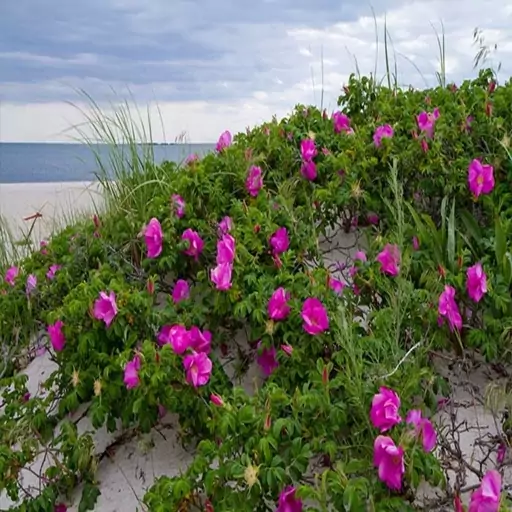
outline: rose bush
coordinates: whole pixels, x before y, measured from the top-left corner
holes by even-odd
[[[394,91],[352,77],[339,100],[340,110],[332,114],[299,105],[289,118],[268,123],[233,138],[228,131],[221,134],[214,153],[177,164],[152,165],[116,183],[116,202],[100,215],[68,227],[27,258],[4,270],[0,291],[0,336],[4,344],[16,345],[10,374],[4,375],[0,422],[0,490],[6,490],[21,510],[61,510],[73,485],[85,483],[81,509],[93,508],[98,493],[94,478],[97,463],[90,435],[79,435],[70,416],[85,407],[94,428],[150,430],[166,411],[178,415],[182,437],[195,451],[193,462],[181,477],[159,477],[143,499],[149,510],[271,510],[416,510],[420,482],[442,485],[445,477],[435,455],[436,427],[432,418],[445,387],[428,362],[429,348],[478,349],[491,359],[510,350],[512,259],[509,252],[510,212],[508,141],[512,84],[490,88],[492,74],[485,72],[458,87]],[[44,393],[27,397],[26,378],[17,372],[20,356],[33,349],[33,339],[56,362],[56,370],[44,381]],[[500,474],[492,469],[472,498],[472,505],[488,501],[496,512],[502,499]],[[363,248],[347,260],[326,243],[334,233],[367,235]],[[40,493],[28,493],[19,474],[41,455],[48,454]],[[260,381],[251,394],[238,383],[253,363],[260,368]]]

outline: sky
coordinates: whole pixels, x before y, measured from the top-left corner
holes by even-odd
[[[512,2],[508,0],[374,0],[374,5],[360,0],[90,0],[84,2],[65,0],[0,0],[0,141],[53,142],[74,140],[86,127],[85,120],[89,105],[83,90],[106,112],[124,100],[138,108],[141,116],[150,120],[154,140],[172,142],[185,133],[187,142],[213,142],[225,128],[236,132],[276,116],[285,117],[296,104],[312,104],[334,110],[341,88],[356,67],[363,74],[374,73],[376,64],[378,79],[384,76],[384,22],[392,41],[392,53],[397,62],[400,84],[418,87],[433,86],[440,66],[437,36],[444,25],[447,81],[457,83],[475,75],[473,61],[478,49],[473,36],[476,27],[481,29],[487,44],[499,48],[489,56],[489,65],[502,64],[500,79],[508,79],[512,71]]]

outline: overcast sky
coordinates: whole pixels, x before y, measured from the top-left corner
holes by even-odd
[[[78,109],[82,100],[77,91],[83,89],[102,105],[129,96],[142,108],[150,105],[156,139],[164,139],[155,105],[159,108],[165,129],[165,140],[172,141],[181,131],[186,131],[190,142],[213,142],[224,129],[236,131],[270,118],[274,114],[285,116],[296,103],[320,104],[322,84],[321,64],[323,59],[324,106],[333,109],[341,87],[355,67],[355,58],[362,74],[374,71],[377,50],[374,20],[369,2],[352,0],[0,0],[0,141],[48,141],[69,140],[71,133],[65,129],[84,120]],[[433,25],[440,33],[443,20],[447,47],[446,69],[449,81],[457,82],[474,75],[473,62],[477,49],[472,43],[475,26],[483,29],[488,43],[499,45],[493,62],[502,62],[501,77],[509,77],[512,70],[512,0],[373,0],[381,42],[385,15],[396,55],[401,83],[419,86],[435,84],[435,73],[439,68],[439,53]],[[384,75],[383,44],[379,47],[378,76]]]

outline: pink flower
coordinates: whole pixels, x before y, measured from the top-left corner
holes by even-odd
[[[402,479],[405,472],[404,455],[404,451],[402,447],[397,447],[392,439],[386,436],[379,435],[375,440],[374,445],[374,466],[378,468],[378,473],[379,479],[387,485],[391,490],[400,490],[402,486]]]
[[[501,442],[498,448],[497,453],[497,463],[501,465],[504,461],[507,453],[507,445],[503,442]]]
[[[286,344],[282,344],[280,348],[285,352],[285,354],[291,357],[293,353],[293,347],[290,345]]]
[[[62,503],[58,503],[60,504],[56,504],[54,508],[54,512],[67,512],[67,506],[64,504]]]
[[[180,218],[184,217],[185,211],[185,207],[186,205],[184,200],[181,196],[177,194],[173,194],[172,197],[172,201],[174,205],[177,217]]]
[[[213,393],[211,393],[210,397],[210,401],[215,405],[218,407],[222,407],[224,406],[224,402],[221,396],[217,394]]]
[[[312,181],[316,179],[317,175],[317,170],[315,162],[311,161],[306,161],[302,163],[301,169],[301,173],[306,180]]]
[[[235,241],[234,237],[229,234],[224,234],[221,239],[217,243],[217,254],[216,261],[218,265],[226,263],[233,263],[235,258]]]
[[[48,250],[46,248],[48,244],[48,242],[44,240],[43,239],[40,243],[40,250],[41,254],[46,255],[48,254]]]
[[[99,320],[103,320],[106,326],[109,327],[118,312],[115,293],[112,290],[107,296],[106,292],[101,291],[99,295],[101,296],[95,301],[93,313],[95,318]]]
[[[62,331],[63,323],[60,319],[53,324],[47,326],[47,330],[53,349],[57,352],[62,351],[66,343],[65,337]]]
[[[391,276],[395,276],[399,274],[400,257],[401,259],[400,251],[397,245],[391,244],[386,244],[385,248],[376,256],[376,261],[380,263],[381,267],[380,269],[382,273],[385,273]]]
[[[273,293],[268,303],[268,311],[269,317],[273,320],[284,320],[289,314],[291,309],[287,302],[290,298],[290,294],[286,292],[284,288],[280,287]]]
[[[145,241],[147,248],[147,258],[155,258],[160,255],[162,251],[163,241],[163,232],[160,223],[157,218],[152,218],[149,222],[145,229],[144,233]]]
[[[186,381],[191,385],[197,388],[198,387],[206,385],[209,381],[212,370],[212,362],[204,352],[198,353],[195,352],[184,357],[183,363],[186,374]]]
[[[413,236],[412,240],[412,244],[413,248],[415,251],[419,250],[420,246],[420,244],[419,240],[417,236]]]
[[[499,472],[495,470],[489,470],[483,477],[479,488],[472,494],[468,512],[498,512],[500,506],[501,484],[501,476]]]
[[[231,218],[232,217],[226,216],[219,222],[219,230],[221,235],[230,232],[233,228],[233,222]]]
[[[176,304],[180,302],[189,298],[190,293],[190,289],[188,284],[186,280],[180,279],[175,283],[172,293],[172,298],[174,303]]]
[[[132,389],[138,386],[140,383],[138,372],[140,370],[141,362],[139,355],[135,355],[133,359],[127,363],[124,369],[124,377],[123,381],[127,389]]]
[[[279,497],[278,506],[275,512],[303,512],[303,505],[300,499],[295,497],[296,491],[295,487],[291,486],[286,486],[281,492]]]
[[[15,280],[19,273],[19,271],[18,267],[14,266],[13,266],[7,269],[4,279],[7,284],[11,285],[9,286],[14,286],[15,284]]]
[[[439,321],[441,324],[443,317],[447,319],[451,332],[455,329],[460,330],[462,327],[462,320],[458,306],[455,300],[456,289],[451,286],[445,284],[445,288],[439,297],[438,312],[440,316]]]
[[[257,363],[260,367],[263,373],[266,377],[270,376],[273,372],[279,365],[279,364],[276,358],[276,350],[274,347],[266,348],[261,349],[261,342],[258,342],[258,354],[256,359]]]
[[[494,170],[492,165],[483,164],[479,159],[473,159],[468,168],[468,178],[469,188],[473,195],[477,198],[482,194],[489,194],[494,189],[495,183],[493,172]]]
[[[467,279],[466,286],[469,297],[475,302],[479,302],[487,291],[487,278],[482,266],[479,262],[472,266],[467,269]]]
[[[287,229],[284,227],[279,227],[274,233],[271,237],[269,241],[274,255],[278,255],[283,253],[288,250],[290,242],[289,241]]]
[[[195,154],[190,154],[190,155],[186,157],[185,162],[186,165],[190,165],[195,162],[199,160],[199,156],[198,155],[194,153]]]
[[[190,228],[188,228],[183,232],[181,239],[189,242],[187,249],[183,251],[185,255],[192,256],[197,261],[204,248],[204,242],[198,233]]]
[[[402,419],[399,413],[401,402],[398,394],[394,391],[386,387],[380,387],[379,392],[373,396],[370,414],[370,419],[375,428],[379,429],[381,433],[388,431],[394,426],[400,423]]]
[[[372,225],[377,225],[379,222],[379,217],[376,213],[372,212],[369,212],[367,216],[367,221]]]
[[[232,136],[230,132],[226,130],[220,136],[216,145],[216,151],[220,153],[221,152],[232,144]]]
[[[422,139],[420,143],[422,150],[424,153],[428,152],[429,148],[428,143],[425,139]]]
[[[470,116],[470,115],[466,117],[464,128],[466,132],[470,132],[471,130],[471,126],[474,120],[473,116]]]
[[[231,288],[232,284],[232,273],[233,267],[232,263],[224,263],[218,265],[213,269],[211,270],[210,275],[211,280],[216,286],[217,290],[225,291]]]
[[[421,131],[425,132],[428,137],[432,139],[436,121],[439,117],[439,110],[437,107],[432,113],[428,113],[424,111],[417,116],[417,123],[418,127]]]
[[[37,278],[35,275],[31,274],[27,277],[26,286],[26,294],[29,295],[34,291],[37,285]]]
[[[334,129],[335,133],[346,132],[350,132],[351,130],[350,123],[350,119],[344,114],[340,112],[334,112],[332,117]]]
[[[343,282],[337,279],[330,276],[329,276],[328,280],[329,286],[335,293],[339,295],[343,292],[345,285]]]
[[[317,151],[316,146],[314,140],[310,139],[305,139],[301,141],[301,156],[304,161],[308,161],[312,160],[316,155],[317,157]]]
[[[253,165],[249,169],[245,184],[247,192],[253,197],[256,197],[263,186],[262,172],[261,168]]]
[[[170,344],[174,352],[178,354],[183,354],[191,345],[191,337],[189,332],[186,327],[180,324],[176,324],[174,325],[164,325],[161,329],[158,335],[158,340],[161,345]]]
[[[192,326],[189,332],[190,344],[190,348],[197,352],[202,352],[206,354],[209,354],[211,350],[211,343],[212,335],[210,331],[206,330],[202,331],[196,326]]]
[[[53,280],[54,279],[57,272],[58,271],[62,268],[61,265],[55,264],[54,264],[50,266],[48,272],[46,273],[46,277],[51,280]]]
[[[367,261],[367,257],[365,252],[363,251],[357,251],[354,255],[354,261],[358,261],[365,262]]]
[[[392,138],[394,135],[394,131],[392,125],[386,124],[377,127],[374,133],[373,138],[374,143],[377,148],[381,146],[383,138]]]
[[[419,410],[412,410],[407,414],[406,423],[414,426],[416,435],[421,438],[424,450],[428,453],[433,450],[437,442],[437,434],[430,420],[422,417],[422,412]]]
[[[317,335],[325,331],[329,328],[329,320],[326,308],[321,301],[315,298],[309,298],[305,300],[302,308],[301,315],[303,322],[303,329],[308,333],[312,335]]]

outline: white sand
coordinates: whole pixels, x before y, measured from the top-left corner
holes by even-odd
[[[193,456],[180,446],[172,418],[165,418],[161,427],[154,430],[143,439],[135,439],[120,445],[110,457],[105,457],[99,465],[98,477],[101,493],[95,510],[106,512],[131,512],[137,509],[144,510],[140,503],[146,489],[150,487],[158,475],[175,475],[185,468]],[[33,236],[35,242],[47,237],[55,226],[62,225],[72,214],[91,212],[102,203],[98,183],[70,183],[18,184],[0,184],[0,212],[18,235],[29,228],[30,224],[22,219],[39,211],[44,217],[38,221]],[[460,372],[450,371],[449,375],[455,387],[452,403],[456,410],[450,410],[458,421],[464,421],[467,427],[458,441],[464,458],[474,466],[482,456],[474,442],[483,435],[496,432],[494,419],[474,397],[469,400],[464,384],[473,377],[463,377]],[[33,396],[37,394],[40,382],[46,379],[52,370],[52,364],[46,356],[41,356],[33,361],[25,371],[29,377],[29,388]],[[115,437],[102,429],[94,433],[97,454],[102,453]],[[495,379],[492,375],[484,377],[480,371],[477,394],[481,397],[488,382]],[[351,246],[349,253],[354,254],[354,237],[341,236],[339,242],[342,247]],[[253,387],[255,372],[252,368],[243,384],[246,389]],[[79,421],[79,431],[92,430],[87,419]],[[5,495],[0,495],[0,507],[8,507],[10,503]],[[449,417],[446,412],[440,415],[439,424],[446,424]],[[346,251],[340,251],[334,259],[347,259]],[[472,475],[468,475],[465,485],[477,483]],[[78,511],[78,500],[74,501],[70,510]],[[476,376],[471,369],[464,375]],[[493,468],[494,462],[490,461],[486,465]],[[508,474],[508,482],[512,482],[512,475]],[[31,485],[28,473],[26,484]],[[428,497],[436,496],[429,490]],[[36,463],[33,468],[38,472],[39,468]]]

